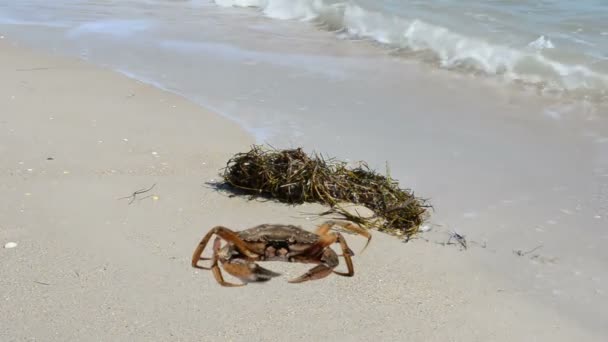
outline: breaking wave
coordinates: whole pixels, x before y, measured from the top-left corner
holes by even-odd
[[[590,96],[604,98],[608,92],[608,74],[602,73],[580,64],[569,64],[544,55],[543,50],[548,49],[555,51],[559,49],[546,37],[542,36],[526,45],[520,47],[504,46],[490,43],[482,39],[463,35],[419,19],[408,19],[366,9],[351,2],[330,3],[323,0],[214,0],[217,5],[227,7],[251,7],[258,8],[268,17],[283,20],[297,20],[314,22],[329,30],[338,32],[346,37],[358,39],[369,39],[393,49],[398,49],[405,55],[413,55],[436,64],[445,69],[462,70],[500,76],[512,81],[536,85],[550,91],[582,93],[586,97]]]

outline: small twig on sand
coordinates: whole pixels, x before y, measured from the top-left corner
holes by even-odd
[[[52,284],[36,281],[32,281],[35,283],[47,286],[49,286]]]
[[[537,250],[543,247],[543,245],[541,244],[530,250],[526,251],[518,250],[514,250],[513,253],[519,256],[524,256],[528,254],[532,253]]]
[[[134,202],[138,194],[139,195],[145,193],[151,190],[155,187],[156,183],[149,188],[145,189],[141,189],[134,192],[129,196],[126,196],[118,199],[118,200],[127,199],[132,199],[129,201],[129,205]]]
[[[460,245],[465,251],[468,247],[467,241],[465,236],[455,231],[452,231],[447,242],[434,242],[436,243],[444,246],[453,245]],[[457,242],[452,242],[452,240],[454,240]]]
[[[466,251],[467,247],[467,241],[465,236],[460,234],[455,231],[453,231],[450,235],[450,236],[446,244],[447,245],[452,244],[451,242],[453,238],[461,247],[463,247]]]

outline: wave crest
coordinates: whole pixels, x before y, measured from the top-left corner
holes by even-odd
[[[415,52],[425,60],[437,63],[441,68],[473,71],[493,75],[499,75],[509,80],[538,85],[554,91],[591,91],[603,97],[608,91],[608,75],[597,72],[583,65],[565,64],[542,55],[542,49],[555,49],[552,42],[543,36],[529,45],[517,48],[492,44],[478,38],[470,37],[451,31],[447,28],[431,24],[419,19],[406,19],[368,10],[352,3],[339,2],[330,4],[322,0],[215,0],[216,4],[222,6],[257,7],[268,17],[283,20],[292,20],[313,21],[333,30],[340,30],[351,38],[362,38],[371,39],[388,47],[401,49],[405,52]]]

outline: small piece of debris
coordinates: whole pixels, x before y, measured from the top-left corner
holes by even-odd
[[[430,231],[432,227],[430,225],[426,224],[424,225],[422,225],[419,230],[421,232],[425,232]]]
[[[65,170],[64,169],[63,174],[68,174],[71,172],[66,170]]]
[[[159,200],[159,196],[154,195],[153,197],[152,195],[152,199],[156,201]]]
[[[130,199],[129,204],[129,205],[134,202],[138,194],[139,195],[145,193],[153,189],[156,185],[156,183],[147,189],[143,189],[137,190],[130,195],[131,196],[127,196],[120,198],[119,199],[119,200],[126,199]],[[147,196],[143,198],[151,197],[151,196]],[[152,195],[154,196],[158,197],[156,195]]]
[[[465,236],[455,231],[453,231],[450,235],[450,236],[446,244],[448,245],[451,244],[451,241],[454,240],[463,248],[466,250],[467,248],[467,241]]]
[[[524,256],[533,252],[543,247],[542,245],[539,245],[528,251],[518,250],[513,250],[513,253],[518,256]]]
[[[55,159],[52,157],[47,157],[47,160],[51,161]]]
[[[15,242],[9,242],[4,245],[5,250],[6,249],[11,249],[17,247],[17,243]]]

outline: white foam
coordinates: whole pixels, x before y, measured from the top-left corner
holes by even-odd
[[[529,43],[528,46],[538,50],[549,49],[554,49],[555,47],[551,40],[547,38],[543,35],[542,34],[539,38]]]
[[[564,91],[579,90],[608,91],[608,75],[597,72],[586,66],[562,63],[542,55],[542,49],[557,49],[551,40],[542,36],[525,46],[515,47],[492,44],[480,38],[466,36],[442,27],[417,19],[406,19],[368,10],[350,2],[329,4],[321,0],[215,0],[216,4],[223,6],[257,7],[268,17],[278,19],[302,20],[319,22],[334,30],[341,30],[340,34],[353,38],[372,39],[393,48],[397,47],[406,51],[423,52],[421,56],[447,69],[472,70],[492,75],[499,75],[508,80],[542,85],[550,90]]]

